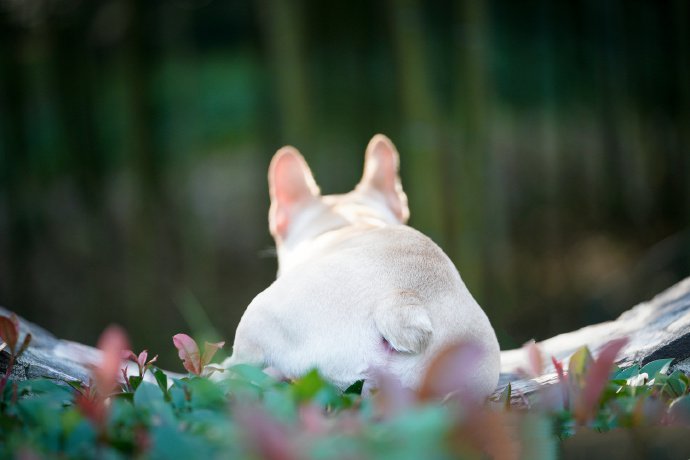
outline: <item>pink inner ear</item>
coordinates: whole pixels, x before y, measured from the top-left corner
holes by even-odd
[[[407,200],[401,186],[398,174],[398,155],[395,149],[387,138],[377,135],[370,144],[367,150],[364,175],[361,184],[373,188],[379,192],[384,196],[389,207],[401,222],[405,222],[408,217],[407,204]]]
[[[370,154],[368,161],[370,160],[372,173],[371,182],[374,187],[383,191],[395,191],[397,176],[397,168],[395,154],[391,149],[382,142],[378,142],[374,147]]]
[[[269,178],[269,185],[272,205],[269,217],[271,228],[275,235],[283,236],[295,214],[302,206],[318,195],[319,191],[313,179],[311,172],[305,162],[296,150],[290,147],[285,147],[277,152],[270,167]]]
[[[273,172],[273,198],[281,204],[288,205],[305,199],[314,195],[308,181],[308,177],[311,175],[300,158],[293,154],[283,154],[276,162]]]
[[[275,236],[276,235],[284,236],[287,230],[288,225],[289,221],[288,217],[284,209],[277,207],[274,211],[270,213],[270,220],[269,224],[272,232]]]

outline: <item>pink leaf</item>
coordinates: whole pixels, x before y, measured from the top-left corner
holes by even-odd
[[[4,316],[0,316],[0,339],[8,345],[10,351],[14,354],[19,334],[18,332],[18,328],[15,321],[9,318]]]
[[[130,360],[136,362],[137,362],[137,357],[135,353],[131,350],[123,350],[122,357],[122,359],[126,360]]]
[[[558,376],[559,382],[561,389],[563,401],[563,408],[568,410],[569,404],[569,394],[568,389],[567,378],[564,372],[563,366],[562,362],[557,360],[556,358],[552,356],[551,359]]]
[[[531,377],[537,377],[542,375],[544,365],[543,360],[543,356],[540,349],[536,344],[534,340],[529,340],[523,347],[527,355],[528,365],[529,363],[528,372]]]
[[[328,421],[324,414],[323,409],[315,404],[314,403],[306,405],[299,406],[299,418],[301,422],[302,429],[308,433],[315,434],[317,435],[326,432],[328,428]]]
[[[101,335],[98,342],[98,347],[102,353],[102,359],[100,364],[95,367],[93,374],[95,383],[101,397],[106,397],[115,389],[122,362],[123,351],[128,348],[128,342],[127,337],[123,329],[116,325],[109,325]]]
[[[90,391],[85,394],[80,393],[76,395],[74,402],[81,413],[98,427],[101,428],[104,426],[108,409],[103,399],[92,397]]]
[[[216,352],[224,346],[225,342],[221,341],[222,342],[213,343],[205,342],[204,352],[202,358],[202,367],[210,363],[212,359]]]
[[[127,373],[128,371],[128,366],[125,366],[125,367],[121,369],[122,376],[125,383],[127,385],[129,380],[128,377]]]
[[[415,400],[415,395],[413,391],[403,386],[398,378],[384,369],[373,369],[368,372],[370,376],[368,378],[367,383],[371,385],[376,409],[378,415],[385,418],[390,418],[413,405]]]
[[[422,399],[444,398],[450,396],[459,396],[464,399],[470,401],[476,400],[476,391],[473,376],[474,371],[483,358],[484,352],[480,346],[472,342],[466,342],[452,345],[438,353],[429,366],[423,379],[419,394]]]
[[[179,358],[183,360],[183,364],[186,370],[196,375],[200,375],[202,371],[201,359],[199,349],[197,343],[192,338],[185,334],[176,334],[173,338],[174,345],[178,350]]]
[[[564,370],[562,362],[558,360],[554,357],[552,355],[551,359],[558,376],[559,380],[564,383],[566,376],[565,378]]]
[[[138,356],[137,358],[137,362],[139,366],[140,370],[142,370],[145,366],[148,355],[148,354],[147,350],[143,350]]]
[[[598,357],[589,367],[586,373],[584,390],[580,395],[575,412],[576,418],[582,423],[589,419],[595,410],[599,402],[603,390],[607,382],[616,357],[620,351],[628,343],[628,338],[625,337],[613,340],[604,345]]]
[[[294,434],[289,432],[287,427],[279,422],[264,411],[257,407],[241,406],[235,409],[236,419],[245,434],[243,440],[256,458],[261,458],[269,460],[290,460],[304,457],[296,454],[295,438]]]
[[[144,350],[137,356],[133,351],[129,350],[125,350],[123,353],[123,359],[128,359],[136,362],[138,366],[139,376],[143,377],[146,371],[151,365],[153,363],[157,361],[158,355],[153,358],[147,362],[148,356],[148,351]]]

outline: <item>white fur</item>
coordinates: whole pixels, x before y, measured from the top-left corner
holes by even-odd
[[[455,341],[472,341],[481,345],[484,355],[479,368],[467,370],[473,386],[482,396],[494,391],[499,375],[499,346],[489,320],[468,291],[453,264],[438,246],[421,233],[405,225],[408,216],[407,201],[399,181],[397,152],[386,136],[376,135],[370,143],[366,155],[364,176],[354,191],[343,195],[321,196],[306,163],[296,150],[288,147],[280,150],[274,158],[269,174],[271,189],[271,229],[278,245],[279,277],[248,306],[237,329],[232,356],[223,365],[247,363],[275,369],[287,377],[295,377],[317,367],[324,377],[343,388],[358,380],[367,378],[371,369],[382,368],[398,377],[405,387],[417,388],[426,367],[437,352]]]

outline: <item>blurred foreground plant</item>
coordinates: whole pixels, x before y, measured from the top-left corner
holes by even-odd
[[[190,337],[179,333],[173,340],[189,376],[171,379],[150,360],[146,351],[136,355],[128,350],[126,336],[119,328],[108,328],[99,342],[103,358],[93,369],[90,385],[44,379],[17,382],[0,392],[0,458],[22,455],[81,457],[205,458],[214,457],[285,459],[318,458],[483,458],[487,456],[499,459],[555,457],[559,441],[585,427],[604,432],[616,428],[690,423],[689,380],[681,371],[669,373],[670,359],[619,370],[613,362],[624,341],[610,342],[594,359],[585,347],[572,356],[566,372],[561,362],[553,360],[559,381],[528,397],[514,395],[509,385],[497,401],[480,401],[466,384],[478,362],[472,344],[461,344],[444,351],[430,367],[419,391],[406,390],[386,372],[375,372],[371,382],[357,382],[342,392],[313,371],[291,382],[277,380],[257,368],[240,364],[229,369],[218,382],[204,377],[213,354],[222,344],[207,344],[204,354]],[[543,373],[545,361],[535,344],[527,347],[530,374]],[[122,354],[137,363],[138,375],[127,375]],[[4,341],[16,347],[12,332],[1,332]],[[372,388],[369,395],[361,396],[362,387]],[[520,407],[510,404],[512,399],[524,402]]]
[[[0,376],[0,395],[2,395],[7,384],[17,358],[19,358],[28,347],[32,338],[31,334],[26,334],[19,348],[16,348],[20,338],[19,329],[19,321],[13,313],[10,317],[0,316],[0,343],[0,352],[7,347],[9,354],[8,361],[4,375]],[[13,395],[16,399],[16,387],[13,386]]]

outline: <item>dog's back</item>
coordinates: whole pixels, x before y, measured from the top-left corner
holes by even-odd
[[[404,194],[391,207],[391,197],[378,196],[364,186],[344,196],[321,197],[307,187],[310,194],[321,199],[300,204],[298,211],[275,209],[276,201],[272,206],[272,230],[279,246],[280,272],[278,279],[249,305],[237,329],[233,355],[229,363],[246,362],[272,367],[288,377],[298,376],[315,367],[328,379],[343,388],[357,380],[366,379],[372,369],[381,368],[398,377],[405,386],[416,387],[431,358],[444,347],[455,342],[464,341],[479,344],[483,355],[478,368],[470,371],[473,387],[485,396],[496,386],[499,370],[499,347],[493,330],[486,316],[466,288],[453,264],[438,246],[421,233],[403,224],[407,212]],[[280,226],[276,221],[275,212],[285,212],[291,225],[307,237],[289,239],[276,231]],[[397,177],[397,153],[395,153],[395,174],[394,193],[402,194]],[[372,196],[391,209],[385,214]],[[384,138],[385,148],[393,145]]]

